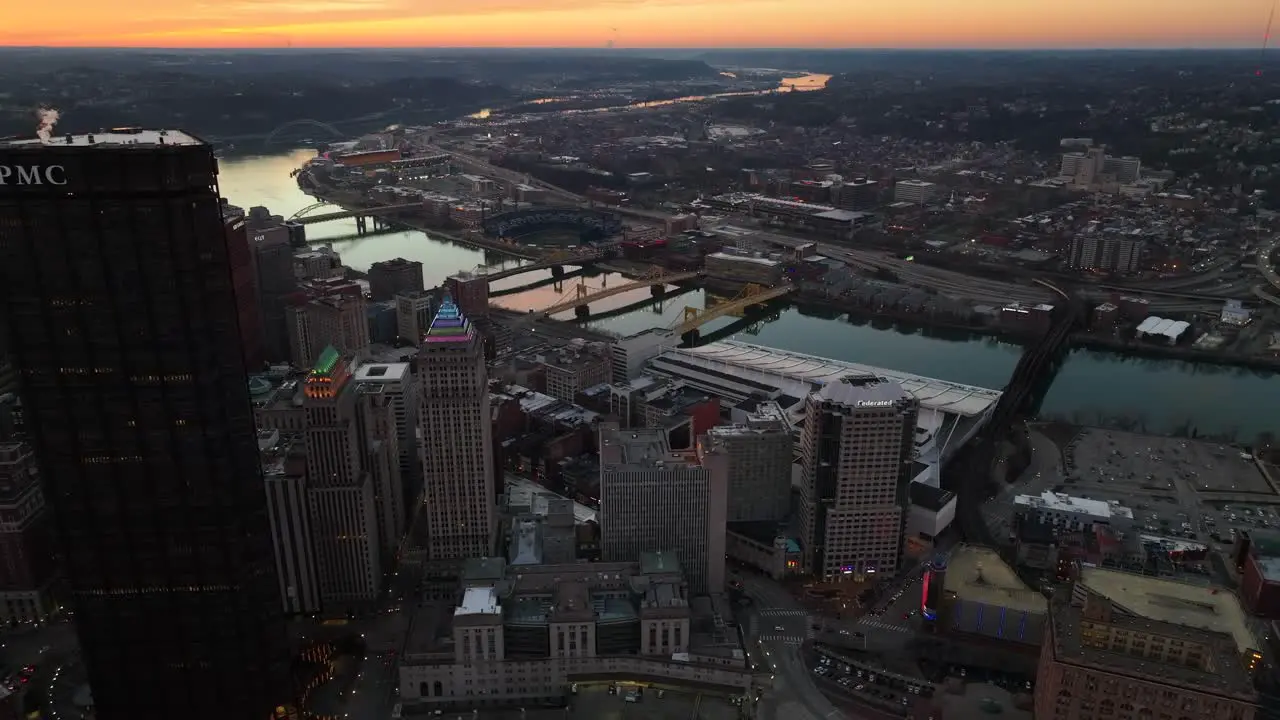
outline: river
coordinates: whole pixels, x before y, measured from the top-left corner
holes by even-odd
[[[1139,418],[1151,432],[1168,431],[1192,421],[1201,434],[1234,433],[1241,441],[1252,441],[1259,431],[1280,431],[1280,377],[1255,371],[1166,360],[1139,359],[1075,349],[1042,401],[1042,415],[1096,425],[1116,416]],[[1021,348],[974,335],[938,333],[914,327],[880,327],[807,315],[791,307],[777,317],[737,335],[737,339],[810,354],[905,371],[947,380],[999,389],[1008,381]],[[427,287],[437,285],[454,272],[504,261],[490,253],[461,247],[420,232],[401,232],[334,242],[346,265],[364,271],[375,261],[399,257],[422,261]],[[313,202],[289,176],[315,151],[300,150],[256,156],[244,155],[222,159],[220,184],[223,195],[240,207],[263,205],[286,217]],[[595,327],[621,334],[678,323],[686,306],[705,307],[707,293],[697,290],[668,299],[659,305],[592,322]],[[546,307],[560,298],[580,279],[569,278],[561,285],[549,285],[496,298],[495,303],[518,310]],[[647,289],[612,297],[591,307],[596,316],[648,298]],[[307,227],[312,240],[355,234],[354,220]],[[494,284],[494,291],[526,286],[550,278],[548,273],[529,273]],[[626,282],[621,277],[606,275],[582,279],[590,285]],[[703,328],[704,336],[734,321],[725,318]]]
[[[827,74],[810,73],[798,76],[781,78],[778,88],[759,90],[731,91],[709,94],[684,96],[659,100],[633,102],[629,104],[603,107],[572,108],[544,113],[537,113],[534,117],[546,117],[561,115],[599,113],[630,109],[649,109],[672,105],[716,99],[755,96],[778,92],[805,92],[823,89],[833,76]],[[506,109],[486,108],[467,116],[473,120],[501,119],[506,120],[519,116],[518,112],[508,116]],[[522,103],[516,107],[532,105],[543,105],[561,102],[582,100],[587,96],[565,96],[540,98]]]

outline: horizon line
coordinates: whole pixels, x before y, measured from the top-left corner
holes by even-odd
[[[0,45],[0,50],[105,51],[243,51],[251,50],[382,51],[478,50],[483,51],[597,51],[608,54],[632,51],[749,51],[852,52],[985,52],[989,53],[1010,52],[1257,52],[1257,48],[1239,45],[1223,46],[1073,46],[1051,47],[1038,46],[960,47],[939,46],[935,47],[872,46],[854,47],[754,46],[638,46],[616,47],[582,46],[488,46],[466,45],[408,46],[385,45],[351,46],[297,45],[191,46],[104,46],[82,45],[33,45]]]

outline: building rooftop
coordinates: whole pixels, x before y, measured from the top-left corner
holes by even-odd
[[[501,610],[493,587],[470,587],[465,590],[462,601],[454,611],[455,616],[470,615],[501,615]]]
[[[450,296],[446,295],[442,301],[431,324],[424,337],[424,342],[431,344],[436,343],[466,343],[471,341],[475,335],[475,330],[469,321],[462,313]]]
[[[1260,647],[1250,627],[1247,616],[1235,594],[1225,590],[1160,578],[1093,567],[1083,567],[1079,580],[1086,588],[1108,599],[1132,615],[1180,626],[1224,634],[1232,637],[1239,652]]]
[[[822,400],[860,409],[888,408],[911,402],[914,398],[905,391],[900,384],[875,375],[856,375],[844,377],[832,382],[824,382],[817,390],[818,397]]]
[[[1039,495],[1018,495],[1013,499],[1016,507],[1054,512],[1075,513],[1087,515],[1105,521],[1114,519],[1133,521],[1133,511],[1115,502],[1074,497],[1061,493],[1046,491]]]
[[[670,448],[666,431],[660,428],[639,428],[622,430],[614,423],[602,423],[599,430],[599,453],[602,466],[619,466],[652,467],[674,459]]]
[[[101,132],[69,135],[64,134],[15,138],[0,138],[0,148],[14,147],[23,148],[40,146],[59,147],[97,147],[118,148],[124,146],[136,146],[157,147],[163,145],[192,146],[205,145],[203,141],[185,132],[176,130],[146,130],[135,128],[120,128]]]
[[[741,382],[781,391],[794,397],[805,397],[818,386],[851,375],[877,375],[896,382],[918,399],[923,408],[968,417],[981,415],[994,405],[1001,395],[1000,391],[930,378],[902,372],[771,348],[737,341],[719,341],[698,347],[666,350],[657,360],[669,357],[689,365],[722,371],[737,377]]]
[[[412,366],[408,363],[369,363],[359,367],[353,378],[358,382],[388,382],[403,381],[409,378]]]
[[[1014,570],[1007,565],[996,551],[989,548],[961,544],[955,548],[948,559],[943,591],[954,593],[959,599],[1011,610],[1045,614],[1049,604],[1045,597],[1022,582]]]
[[[780,265],[780,262],[766,258],[746,255],[731,254],[723,252],[718,252],[707,255],[706,260],[712,260],[713,259],[722,261],[751,263],[769,267],[776,267]]]

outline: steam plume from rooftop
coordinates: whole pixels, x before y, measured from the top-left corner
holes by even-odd
[[[36,112],[38,122],[37,135],[42,141],[47,142],[51,140],[56,124],[60,118],[60,114],[58,110],[46,107],[41,107]]]

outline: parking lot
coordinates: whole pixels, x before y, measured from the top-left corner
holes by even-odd
[[[1120,503],[1134,512],[1135,529],[1143,533],[1210,543],[1230,543],[1230,529],[1280,527],[1280,517],[1270,503],[1280,503],[1266,479],[1249,456],[1230,446],[1210,442],[1092,429],[1081,432],[1068,446],[1065,453],[1066,477],[1054,489],[1072,496]],[[1230,495],[1240,501],[1213,500]]]
[[[849,655],[825,648],[818,648],[810,661],[810,671],[817,679],[818,684],[851,700],[887,711],[902,714],[919,698],[931,698],[935,693],[935,687],[923,679],[904,675],[872,666]]]

